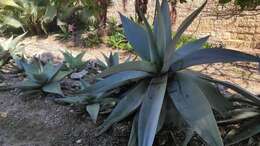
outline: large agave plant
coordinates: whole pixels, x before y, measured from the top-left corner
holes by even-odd
[[[72,72],[70,71],[61,71],[62,64],[56,65],[55,65],[50,62],[43,64],[39,59],[35,58],[34,58],[30,61],[22,61],[21,64],[25,72],[26,76],[26,78],[21,82],[16,84],[13,88],[17,88],[22,90],[22,94],[25,95],[29,95],[41,92],[47,93],[51,93],[60,95],[64,96],[60,86],[60,81]]]
[[[108,98],[111,91],[120,87],[127,86],[128,91],[122,94],[123,97],[117,104],[109,116],[99,128],[100,134],[108,129],[111,125],[120,121],[129,116],[134,114],[134,118],[129,142],[128,146],[152,146],[157,132],[166,124],[177,124],[177,121],[181,121],[187,125],[187,136],[182,145],[187,145],[194,132],[207,143],[211,146],[224,146],[213,112],[213,110],[225,117],[233,104],[217,90],[216,84],[220,84],[237,92],[242,95],[246,99],[260,106],[260,99],[256,96],[232,84],[224,82],[220,82],[205,75],[188,70],[187,68],[197,65],[215,63],[225,63],[237,61],[241,61],[260,62],[260,58],[255,56],[236,51],[223,48],[203,48],[203,44],[207,41],[208,36],[185,44],[179,48],[176,48],[178,42],[183,33],[205,6],[207,1],[190,15],[184,21],[180,26],[172,39],[171,34],[171,20],[169,14],[169,7],[166,0],[163,0],[161,6],[158,0],[156,0],[156,13],[153,30],[151,28],[144,16],[142,15],[144,22],[144,26],[137,24],[123,15],[120,15],[126,37],[132,46],[135,52],[142,60],[127,62],[113,66],[105,70],[96,77],[103,78],[92,85],[85,88],[85,91],[92,97],[96,96],[99,100]]]

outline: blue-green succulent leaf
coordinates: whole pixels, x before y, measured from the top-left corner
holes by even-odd
[[[120,101],[109,116],[100,127],[100,134],[105,131],[113,124],[118,122],[126,117],[135,111],[141,104],[143,100],[144,94],[148,85],[147,82],[144,81],[140,83],[135,87],[121,100]]]
[[[162,72],[166,72],[169,69],[173,59],[175,51],[176,51],[177,43],[180,39],[184,31],[190,26],[193,21],[199,14],[205,6],[207,2],[207,0],[201,5],[201,6],[185,19],[182,23],[177,30],[177,31],[173,39],[169,45],[168,43],[168,45],[165,52],[164,59],[164,64],[162,70]]]
[[[139,112],[138,129],[138,146],[152,146],[156,133],[162,107],[166,90],[167,81],[168,77],[167,75],[163,75],[165,76],[154,78],[152,79],[145,95],[145,97]]]
[[[149,46],[147,33],[143,27],[137,24],[131,20],[121,14],[120,15],[121,19],[124,29],[125,34],[129,42],[133,47],[134,51],[143,59],[149,61],[150,59],[150,54],[146,52],[149,52]]]
[[[203,93],[193,80],[189,79],[185,74],[179,73],[178,72],[175,79],[171,81],[167,89],[173,103],[183,118],[191,128],[192,129],[203,139],[210,145],[213,146],[223,146],[223,143],[217,125],[214,115],[211,109],[211,107]]]
[[[139,71],[126,71],[118,73],[112,75],[108,77],[103,80],[99,81],[93,85],[85,89],[88,92],[94,95],[95,94],[101,93],[115,88],[130,82],[136,81],[140,79],[146,78],[146,77],[150,76],[150,74],[145,72]]]
[[[226,63],[238,61],[245,61],[256,62],[260,62],[260,58],[255,56],[238,51],[228,49],[218,48],[210,48],[206,49],[202,49],[185,56],[180,59],[176,61],[171,65],[171,69],[173,72],[184,69],[191,66],[204,64],[219,63]]]

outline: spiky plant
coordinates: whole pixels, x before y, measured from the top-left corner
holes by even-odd
[[[61,95],[63,95],[63,93],[60,86],[60,81],[65,78],[65,77],[71,73],[71,71],[61,71],[62,64],[55,65],[51,62],[44,64],[38,59],[36,58],[32,58],[32,60],[28,61],[26,60],[21,62],[21,64],[25,72],[26,76],[26,78],[22,81],[14,85],[12,88],[17,88],[21,90],[23,95],[30,95],[41,92],[46,93],[51,93]]]
[[[64,59],[65,69],[70,70],[76,71],[81,69],[85,67],[86,63],[86,62],[82,60],[83,56],[84,58],[85,52],[82,52],[78,54],[75,56],[73,56],[73,54],[67,51],[64,52],[62,52],[62,53],[64,57]]]
[[[153,31],[142,14],[145,26],[140,25],[120,14],[126,37],[132,46],[136,54],[138,54],[142,60],[123,63],[110,67],[97,76],[97,78],[104,78],[89,86],[84,91],[90,95],[95,96],[100,100],[109,97],[111,90],[126,86],[130,90],[122,94],[123,97],[117,104],[110,115],[99,128],[99,134],[103,133],[113,124],[122,120],[130,115],[134,115],[133,123],[129,142],[128,146],[152,146],[156,133],[166,124],[176,124],[177,121],[182,121],[186,127],[188,133],[183,145],[187,145],[194,132],[211,146],[223,146],[222,140],[213,112],[213,110],[223,116],[227,116],[228,112],[232,105],[219,91],[216,87],[217,83],[232,89],[242,95],[248,100],[260,105],[260,100],[259,98],[232,84],[227,85],[225,82],[220,82],[205,75],[188,70],[189,67],[197,65],[215,63],[225,63],[237,61],[241,61],[260,62],[260,58],[255,56],[236,51],[223,48],[202,48],[203,44],[207,41],[208,36],[188,43],[178,48],[176,48],[178,42],[183,33],[205,6],[207,1],[184,20],[178,29],[174,37],[171,37],[171,20],[169,14],[169,7],[166,0],[163,0],[160,6],[159,0],[156,0],[156,13]]]
[[[97,61],[99,68],[100,66],[101,70],[104,70],[105,69],[119,64],[119,56],[118,52],[114,53],[110,52],[109,56],[108,56],[104,54],[102,54],[105,60],[106,61],[102,61],[99,59],[97,59],[98,63]]]
[[[22,39],[23,39],[26,34],[26,33],[23,34],[14,38],[13,37],[13,36],[9,38],[9,39],[5,41],[0,44],[0,67],[1,67],[6,64],[11,60],[9,59],[14,59],[14,60],[18,58],[18,55],[21,55],[22,49],[21,45],[19,44]]]

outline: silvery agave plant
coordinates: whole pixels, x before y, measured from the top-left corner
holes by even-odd
[[[163,125],[168,124],[177,125],[178,121],[185,123],[187,131],[185,140],[182,145],[187,145],[194,133],[201,137],[205,142],[211,146],[224,146],[213,112],[213,110],[222,116],[225,117],[232,106],[231,102],[219,92],[216,85],[222,85],[235,91],[242,95],[244,99],[259,106],[260,104],[260,99],[256,96],[237,86],[229,83],[211,78],[209,76],[189,70],[188,68],[196,65],[216,63],[226,63],[238,61],[260,62],[260,58],[255,56],[236,51],[223,48],[202,48],[203,44],[207,41],[208,36],[185,44],[179,48],[176,48],[178,42],[183,33],[190,25],[203,9],[207,2],[206,1],[183,21],[173,38],[171,32],[171,22],[167,0],[163,0],[161,6],[158,0],[156,0],[156,13],[153,30],[151,28],[146,19],[142,15],[144,22],[144,26],[138,24],[120,14],[121,19],[126,37],[132,46],[135,52],[141,59],[140,61],[132,61],[112,66],[101,73],[97,75],[97,79],[104,78],[85,88],[85,92],[92,97],[96,96],[98,100],[108,98],[111,90],[126,86],[131,87],[128,92],[123,93],[123,97],[117,104],[109,116],[98,129],[100,134],[104,132],[110,128],[112,124],[116,123],[133,114],[134,116],[131,133],[128,146],[152,146],[154,141],[155,135],[162,129]]]
[[[87,62],[86,62],[82,60],[85,54],[85,52],[82,52],[78,54],[75,56],[73,56],[73,54],[67,51],[66,51],[62,52],[62,53],[64,57],[64,65],[66,65],[62,68],[65,70],[72,70],[76,71],[81,69],[85,67]]]
[[[117,52],[114,53],[110,52],[110,54],[108,56],[104,54],[102,54],[105,60],[106,61],[103,61],[99,59],[97,59],[97,62],[98,66],[102,69],[100,70],[104,70],[105,69],[119,64],[119,53]]]
[[[23,34],[18,36],[14,38],[13,36],[8,39],[0,44],[0,65],[1,67],[10,61],[10,59],[14,59],[15,61],[19,58],[19,54],[20,56],[23,48],[20,43],[22,39],[23,39],[26,34],[26,33]]]
[[[40,60],[37,58],[31,58],[33,59],[29,60],[24,59],[20,61],[20,64],[25,72],[26,76],[26,78],[22,81],[14,85],[12,88],[17,88],[22,90],[22,94],[25,95],[31,95],[37,93],[43,92],[44,93],[50,93],[57,94],[63,96],[63,93],[61,89],[60,82],[63,79],[73,71],[70,70],[62,71],[61,68],[63,64],[54,64],[50,61],[45,64]]]

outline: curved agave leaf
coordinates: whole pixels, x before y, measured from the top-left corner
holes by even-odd
[[[160,8],[159,3],[159,1],[157,0],[156,9],[156,11],[157,15],[155,16],[154,25],[154,32],[155,40],[157,40],[158,51],[161,58],[163,58],[164,54],[167,44],[169,44],[171,42],[172,38],[171,31],[172,33],[171,26],[171,19],[170,15],[168,2],[167,0],[163,0]]]
[[[180,39],[184,31],[190,26],[193,21],[199,14],[205,6],[207,2],[207,0],[201,5],[201,6],[186,18],[182,23],[178,29],[176,33],[176,34],[171,42],[167,47],[164,55],[164,63],[163,65],[162,72],[167,72],[170,67],[172,63],[173,57],[176,49],[177,43]]]
[[[223,96],[220,92],[212,83],[207,81],[200,78],[200,75],[191,72],[186,71],[181,73],[187,75],[185,76],[191,79],[195,81],[193,82],[196,83],[205,96],[212,107],[214,109],[218,112],[224,117],[228,115],[228,110],[229,112],[232,108],[232,103],[228,101],[226,97]]]
[[[89,114],[93,122],[96,123],[98,115],[100,108],[100,104],[96,103],[96,104],[87,105],[86,108],[86,110]]]
[[[128,146],[138,146],[138,138],[137,140],[138,132],[138,120],[139,114],[137,113],[134,118],[132,125],[130,136],[128,143]]]
[[[3,24],[11,26],[15,28],[22,28],[23,26],[21,22],[14,18],[10,16],[3,16]]]
[[[60,103],[64,103],[76,105],[83,105],[87,104],[87,101],[92,99],[95,97],[85,96],[78,96],[70,97],[72,96],[67,96],[63,98],[59,98],[53,99],[57,102]]]
[[[210,48],[206,49],[202,49],[185,56],[180,59],[176,61],[171,65],[171,69],[173,72],[184,69],[191,66],[204,64],[219,63],[225,63],[239,61],[243,61],[260,62],[260,58],[255,56],[238,51],[220,48]]]
[[[242,95],[243,95],[243,97],[248,99],[254,102],[256,102],[254,103],[260,106],[260,97],[258,97],[255,95],[236,85],[225,81],[222,81],[215,79],[205,77],[201,77],[201,78],[217,84],[220,84],[233,90]]]
[[[41,87],[41,85],[37,83],[30,80],[25,80],[21,82],[20,82],[15,85],[14,84],[14,88],[18,88],[22,90],[29,90],[36,89]]]
[[[203,46],[207,41],[209,37],[210,36],[206,36],[206,37],[201,38],[197,40],[190,42],[184,45],[178,49],[176,51],[173,58],[172,62],[175,62],[181,58],[198,50],[203,49]]]
[[[52,82],[56,82],[60,81],[66,77],[66,76],[70,75],[73,71],[72,70],[64,71],[59,70],[53,77],[50,81]]]
[[[163,103],[166,90],[167,81],[168,77],[167,75],[163,75],[165,76],[154,78],[152,79],[146,93],[144,100],[140,109],[139,115],[138,126],[138,146],[152,146],[155,137],[158,124]]]
[[[52,83],[47,84],[42,87],[42,90],[45,92],[57,94],[63,96],[63,93],[60,86],[60,83],[56,82],[52,82]]]
[[[19,8],[21,8],[16,2],[15,0],[1,0],[0,3],[0,7],[3,6],[9,6]]]
[[[138,61],[134,62],[128,62],[124,63],[108,68],[101,73],[97,75],[97,78],[101,78],[111,75],[115,73],[126,71],[130,71],[133,70],[138,71],[142,71],[150,73],[156,73],[156,69],[157,70],[155,65],[149,62],[145,61]]]
[[[140,83],[134,88],[121,100],[120,101],[109,116],[99,128],[101,129],[99,133],[100,134],[107,130],[111,125],[117,122],[118,122],[126,117],[136,110],[139,107],[143,100],[143,97],[147,87],[147,83],[144,81]]]
[[[160,56],[158,50],[157,51],[158,47],[156,43],[155,36],[154,36],[151,28],[148,22],[148,20],[147,20],[142,12],[139,13],[141,17],[144,22],[145,28],[146,33],[147,31],[148,41],[149,49],[150,61],[155,63],[160,62],[161,62]]]
[[[250,120],[241,125],[239,129],[234,129],[229,132],[225,138],[225,144],[228,146],[238,143],[251,137],[259,133],[260,133],[260,119],[258,116],[258,118]]]
[[[236,109],[229,112],[232,117],[229,119],[222,120],[218,121],[218,124],[225,124],[234,123],[234,122],[236,123],[240,121],[252,118],[259,117],[260,115],[260,110],[255,108],[244,108],[240,109]]]
[[[121,72],[110,76],[85,89],[85,91],[91,93],[91,94],[95,94],[107,91],[111,89],[115,88],[130,82],[134,81],[150,76],[150,74],[145,72],[139,71],[124,71],[126,72]]]
[[[206,98],[200,89],[194,82],[194,81],[188,78],[185,74],[179,73],[176,76],[175,80],[171,81],[167,89],[172,101],[183,118],[194,131],[196,131],[199,136],[206,141],[209,145],[214,146],[223,146],[223,143],[218,129],[217,124],[210,106]]]
[[[123,25],[125,34],[129,42],[133,47],[134,51],[143,59],[149,61],[150,59],[150,54],[146,52],[148,52],[150,47],[149,48],[147,33],[143,28],[131,20],[121,14],[120,15],[121,21]]]
[[[52,62],[48,62],[48,63],[44,65],[43,70],[43,72],[47,75],[48,79],[46,80],[51,81],[59,71],[62,66],[62,64],[56,65],[55,66]]]

